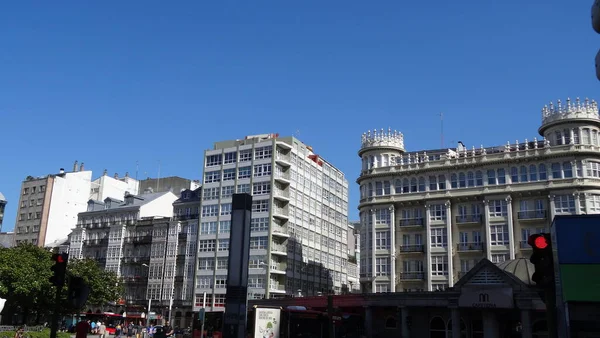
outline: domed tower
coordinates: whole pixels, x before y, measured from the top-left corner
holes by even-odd
[[[373,169],[383,167],[391,166],[396,164],[396,158],[405,152],[404,145],[403,134],[395,130],[388,129],[387,133],[383,128],[379,131],[375,130],[363,133],[361,140],[361,147],[357,154],[361,157],[362,163],[361,176],[369,174]],[[361,184],[360,190],[361,196],[361,200],[365,198],[369,195],[367,184]]]
[[[405,152],[403,134],[390,129],[386,132],[382,129],[370,131],[362,135],[361,147],[358,153],[362,160],[362,166],[361,175],[358,181],[360,185],[360,204],[359,208],[360,220],[360,235],[361,255],[360,259],[361,283],[361,289],[365,292],[376,292],[375,284],[380,286],[387,283],[387,287],[380,292],[395,291],[394,262],[394,227],[393,222],[394,206],[388,202],[376,205],[369,203],[367,199],[377,194],[381,195],[385,193],[390,194],[391,186],[389,179],[384,182],[371,180],[371,176],[376,177],[380,174],[378,169],[396,165],[396,158]],[[378,224],[378,231],[385,232],[385,224],[390,228],[387,237],[390,241],[390,246],[388,250],[376,250],[374,223]],[[380,259],[388,259],[391,267],[391,275],[378,281],[375,273],[376,265],[376,257]]]
[[[362,172],[373,168],[389,166],[395,163],[395,157],[400,155],[405,152],[404,145],[403,134],[394,130],[393,132],[390,127],[386,133],[383,128],[379,131],[375,130],[362,134],[361,147],[358,153],[362,160]]]
[[[551,103],[542,109],[542,124],[539,130],[539,134],[543,136],[552,146],[574,144],[595,145],[599,145],[600,121],[597,101],[585,99],[582,103],[578,97],[573,103],[569,98],[564,105],[559,99],[556,104]]]

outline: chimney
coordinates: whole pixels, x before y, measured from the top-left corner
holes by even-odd
[[[84,163],[82,162],[80,166],[79,172],[80,171],[84,171]]]
[[[107,176],[107,169],[104,169],[103,174],[103,176]]]
[[[78,168],[78,162],[77,159],[74,163],[73,168],[73,172],[77,172]]]
[[[64,174],[65,173],[64,168],[60,168],[59,170],[59,174]]]
[[[127,178],[129,177],[129,173],[127,171],[125,174],[126,179]]]
[[[118,179],[119,177],[118,173],[115,173],[114,176],[115,179]]]

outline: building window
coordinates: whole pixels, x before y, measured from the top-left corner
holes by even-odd
[[[489,209],[490,217],[506,217],[507,215],[507,201],[505,200],[493,200],[489,201]]]
[[[253,160],[252,159],[252,153],[251,149],[246,149],[248,150],[240,150],[239,153],[239,162],[244,162]]]
[[[205,217],[218,216],[219,212],[219,205],[217,204],[213,204],[211,205],[206,205],[202,206],[202,217]]]
[[[271,192],[271,183],[269,182],[255,182],[257,183],[253,183],[253,195],[261,195],[270,194]]]
[[[215,166],[221,165],[222,161],[222,155],[220,154],[216,154],[218,155],[210,155],[206,157],[206,167]]]
[[[219,199],[219,195],[220,189],[219,187],[215,187],[211,188],[204,188],[203,190],[202,199],[205,200],[210,200]]]
[[[445,228],[432,228],[431,231],[431,247],[447,247],[447,229]]]
[[[238,170],[238,179],[241,179],[250,178],[252,173],[252,168],[251,166],[247,166],[245,167],[239,167]]]
[[[267,247],[268,241],[268,237],[264,236],[259,236],[261,237],[251,237],[250,242],[250,249],[266,249]]]
[[[237,159],[237,153],[235,152],[229,152],[224,154],[224,164],[226,164],[235,163]]]
[[[445,254],[444,256],[432,256],[431,259],[431,271],[433,276],[443,276],[448,275],[448,258]]]
[[[507,260],[508,260],[508,254],[492,254],[491,257],[492,258],[491,261],[496,264],[504,262]]]
[[[220,221],[219,224],[219,234],[223,234],[228,233],[230,232],[231,222],[232,221]]]
[[[376,231],[376,250],[389,250],[390,248],[390,232],[388,231]]]
[[[446,219],[446,206],[443,204],[433,204],[435,205],[430,205],[430,220],[433,221],[442,221]]]
[[[266,163],[264,164],[255,165],[254,168],[254,177],[257,177],[270,176],[272,172],[272,168],[271,163]]]
[[[251,221],[251,232],[253,232],[268,231],[269,227],[269,218],[264,217],[262,218],[252,218]]]
[[[390,284],[388,283],[384,283],[378,282],[380,283],[375,283],[375,292],[378,293],[385,293],[390,292]]]
[[[228,238],[226,239],[219,239],[218,242],[218,251],[228,251],[229,249],[229,240]]]
[[[388,276],[390,273],[391,268],[390,265],[390,259],[389,257],[386,257],[382,258],[376,258],[376,275],[379,276]]]
[[[215,234],[216,232],[217,222],[202,222],[200,228],[200,235],[204,235]]]
[[[252,206],[252,212],[268,212],[269,210],[269,200],[259,200],[257,201],[253,201]]]
[[[375,221],[376,225],[389,225],[391,221],[390,210],[386,208],[382,209],[377,209],[375,213]]]
[[[213,240],[200,240],[199,242],[199,246],[198,248],[199,252],[215,252],[216,242],[213,238]]]
[[[230,203],[224,203],[220,205],[221,210],[220,211],[220,215],[223,216],[230,215],[232,210],[232,204]]]
[[[231,168],[229,169],[225,169],[223,172],[223,181],[228,181],[235,180],[236,176],[236,170],[235,168]]]
[[[198,269],[201,270],[214,270],[215,265],[215,261],[214,258],[200,258],[198,262]]]
[[[272,146],[268,146],[264,147],[260,147],[255,149],[255,160],[262,159],[271,158],[272,156]]]
[[[508,227],[505,223],[504,225],[491,225],[490,228],[491,245],[508,245],[510,244],[510,240],[508,231]]]
[[[574,196],[570,195],[556,195],[554,201],[555,207],[555,211],[557,214],[560,213],[575,213],[575,200]]]
[[[221,172],[219,171],[210,171],[205,173],[205,183],[207,183],[220,182],[221,174]]]

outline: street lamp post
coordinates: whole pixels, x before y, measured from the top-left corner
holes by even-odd
[[[148,318],[147,322],[149,322],[150,318],[151,305],[152,301],[151,295],[149,294],[148,289],[148,282],[146,288],[147,290],[148,303],[147,310]],[[149,279],[149,265],[144,263],[142,266],[148,269],[147,280],[148,281]]]

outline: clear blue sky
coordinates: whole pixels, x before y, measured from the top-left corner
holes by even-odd
[[[163,175],[201,178],[204,151],[216,141],[260,133],[295,134],[347,174],[351,189],[350,218],[357,217],[358,188],[355,181],[361,167],[357,152],[361,135],[367,129],[392,127],[403,132],[408,150],[440,147],[439,112],[444,112],[447,146],[459,140],[470,146],[503,144],[537,136],[541,107],[550,100],[579,96],[600,99],[600,85],[594,75],[594,57],[600,45],[600,37],[592,31],[589,18],[592,1],[553,0],[453,1],[305,1],[68,1],[64,2],[24,1],[3,4],[0,13],[0,189],[9,200],[4,230],[13,228],[21,181],[28,175],[42,175],[55,172],[61,167],[70,168],[74,160],[82,161],[99,176],[105,168],[111,173],[135,172],[136,160],[140,163],[140,176],[156,176],[160,159]]]

